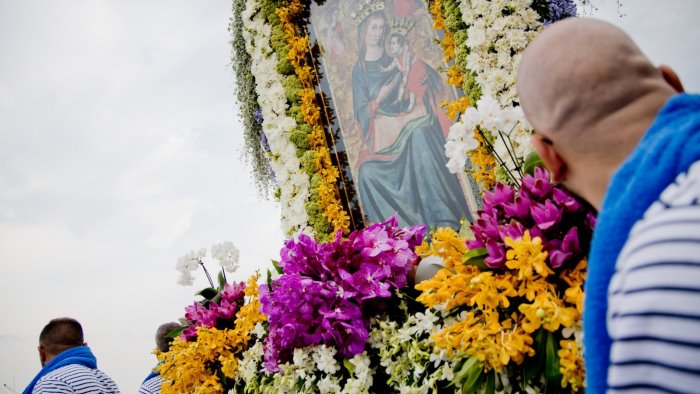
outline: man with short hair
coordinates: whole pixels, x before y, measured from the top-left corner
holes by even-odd
[[[107,375],[97,368],[97,362],[95,357],[84,341],[82,327],[77,320],[65,317],[51,320],[40,333],[38,349],[42,368],[23,392],[23,394],[40,393],[120,393],[116,383]]]
[[[167,352],[174,338],[168,336],[169,333],[181,326],[179,323],[173,322],[165,323],[159,326],[156,332],[155,340],[158,352]],[[144,380],[139,390],[139,394],[156,394],[160,393],[163,379],[155,368]]]
[[[517,85],[521,106],[534,129],[533,144],[554,179],[587,201],[599,211],[590,252],[583,318],[584,348],[587,373],[586,392],[592,394],[607,392],[699,392],[700,381],[700,96],[685,94],[677,75],[667,66],[654,67],[625,33],[608,23],[588,18],[569,18],[545,28],[524,51],[518,72]]]

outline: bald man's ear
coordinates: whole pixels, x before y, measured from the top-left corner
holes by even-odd
[[[540,135],[534,134],[532,137],[532,144],[535,149],[552,176],[552,181],[556,183],[563,182],[565,179],[565,175],[567,170],[567,166],[565,162],[558,153],[553,145],[552,141]]]
[[[673,69],[668,66],[664,65],[659,65],[658,69],[666,82],[674,88],[677,92],[682,93],[685,91],[680,79]]]

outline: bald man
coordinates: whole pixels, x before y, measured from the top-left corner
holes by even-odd
[[[524,51],[518,72],[517,87],[524,113],[534,128],[533,145],[550,171],[553,179],[586,200],[599,211],[590,253],[583,321],[587,393],[620,392],[700,392],[700,203],[700,96],[684,94],[677,75],[668,66],[655,67],[624,32],[605,22],[584,18],[571,18],[553,24],[538,35]]]
[[[82,327],[77,320],[65,317],[51,320],[40,333],[38,349],[42,368],[23,392],[23,394],[36,393],[71,393],[76,394],[101,393],[105,394],[120,393],[116,383],[107,375],[97,368],[97,362],[95,357],[84,341]]]

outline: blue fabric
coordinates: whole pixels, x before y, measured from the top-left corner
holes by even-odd
[[[44,366],[24,390],[22,394],[29,394],[33,392],[34,387],[41,378],[49,373],[54,371],[62,367],[75,364],[84,366],[93,369],[97,369],[97,362],[95,357],[88,346],[78,346],[66,350],[62,352],[55,357]]]
[[[161,375],[160,374],[157,369],[158,366],[164,363],[160,362],[159,362],[156,367],[152,370],[151,371],[147,377],[143,380],[142,384],[154,377],[157,376]]]
[[[611,339],[606,328],[606,317],[608,306],[607,294],[610,281],[614,273],[618,256],[626,241],[632,227],[658,198],[665,188],[673,182],[678,175],[686,171],[696,161],[700,160],[700,95],[679,94],[673,97],[667,102],[630,156],[613,175],[601,207],[593,236],[589,260],[588,275],[585,287],[585,298],[583,322],[585,356],[587,380],[586,393],[591,394],[605,393],[607,387],[607,373],[610,361]]]

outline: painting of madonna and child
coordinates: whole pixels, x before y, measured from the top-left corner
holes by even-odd
[[[478,208],[478,190],[466,174],[455,175],[448,171],[444,145],[450,123],[440,106],[441,101],[456,99],[456,93],[445,83],[446,77],[440,73],[445,67],[432,27],[432,20],[422,0],[333,0],[311,7],[311,28],[322,49],[321,62],[333,102],[338,127],[345,143],[349,162],[364,217],[370,222],[379,222],[396,213],[401,225],[422,224],[459,229],[462,217],[470,221]]]

